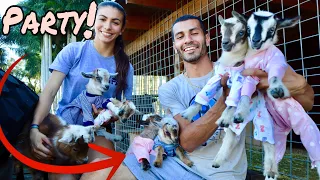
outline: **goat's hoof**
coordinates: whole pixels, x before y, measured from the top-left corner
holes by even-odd
[[[154,164],[154,166],[158,168],[162,166],[162,161],[155,161]]]
[[[118,116],[122,116],[124,113],[124,109],[122,109],[118,112]]]
[[[192,167],[193,166],[193,162],[189,160],[186,162],[185,163],[188,167]]]
[[[163,154],[163,159],[164,161],[167,157],[167,155],[165,154]]]
[[[221,166],[217,163],[215,163],[211,166],[214,168],[219,168]]]
[[[276,180],[277,174],[277,173],[270,171],[266,172],[265,171],[265,176],[266,178],[264,179],[271,180]]]
[[[144,158],[143,157],[141,166],[144,171],[146,171],[150,169],[151,167],[149,162]]]
[[[229,126],[229,124],[227,123],[222,122],[218,125],[221,127],[223,127],[228,128]]]
[[[123,137],[121,136],[117,136],[114,138],[114,142],[119,142],[123,140]]]
[[[239,113],[240,114],[236,114],[234,118],[234,123],[242,123],[244,120],[243,116]]]
[[[283,88],[281,87],[276,87],[278,88],[273,88],[269,90],[271,95],[273,95],[271,96],[277,99],[278,98],[284,98],[285,93],[284,92]]]

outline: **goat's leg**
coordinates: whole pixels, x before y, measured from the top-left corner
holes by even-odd
[[[212,167],[217,168],[219,168],[226,160],[230,155],[237,143],[236,136],[237,135],[228,128],[226,128],[226,134],[224,138],[223,139],[222,145],[214,160]]]
[[[142,158],[141,161],[142,161],[141,164],[141,168],[145,171],[149,170],[151,167],[149,162],[146,158]]]
[[[184,163],[188,166],[191,167],[193,166],[193,162],[186,156],[183,149],[179,146],[175,149],[175,152],[178,158]]]
[[[194,116],[201,110],[202,106],[201,104],[197,103],[196,103],[192,105],[182,112],[181,111],[181,116],[186,119],[190,121],[191,121]]]
[[[285,86],[280,78],[276,77],[272,77],[270,80],[270,84],[268,89],[267,91],[268,97],[272,99],[277,98],[285,98],[290,97],[290,95],[289,91],[286,86]]]
[[[318,174],[319,178],[319,180],[320,180],[320,161],[316,161],[318,162],[315,162]]]
[[[229,127],[229,126],[233,121],[234,114],[236,110],[236,107],[228,106],[223,112],[221,116],[216,122],[216,124],[220,126],[221,127]]]
[[[247,96],[241,96],[241,98],[237,107],[237,109],[234,116],[234,123],[242,123],[249,114],[250,110],[250,98]]]
[[[106,111],[101,114],[100,114],[94,119],[94,123],[95,125],[99,125],[99,126],[103,124],[105,122],[109,121],[111,119],[112,115],[112,113],[108,110],[106,110]]]
[[[164,150],[162,146],[159,146],[155,148],[156,154],[156,158],[153,164],[154,164],[155,167],[161,167],[163,162],[163,158]]]
[[[108,103],[107,105],[108,109],[114,113],[114,114],[118,116],[122,116],[124,112],[124,109],[122,109],[118,106],[117,106],[111,102],[112,103]]]
[[[100,128],[100,129],[96,131],[97,136],[100,136],[105,137],[105,138],[114,142],[118,142],[123,140],[122,136],[112,134],[108,132],[103,128]]]
[[[276,163],[275,154],[275,145],[271,144],[267,142],[263,142],[263,146],[265,154],[264,159],[264,175],[266,180],[276,180],[278,176],[278,164]]]

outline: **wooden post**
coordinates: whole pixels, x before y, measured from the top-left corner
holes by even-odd
[[[43,90],[46,84],[50,74],[49,70],[49,66],[52,62],[52,46],[51,35],[47,34],[44,34],[43,37],[42,46],[42,50],[41,55],[42,53],[41,68],[41,90]]]

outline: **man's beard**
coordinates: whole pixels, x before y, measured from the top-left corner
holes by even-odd
[[[207,48],[205,44],[206,43],[202,43],[202,45],[201,52],[198,54],[191,54],[193,55],[187,54],[183,54],[183,52],[182,54],[183,50],[178,50],[178,53],[181,59],[182,58],[184,61],[194,64],[198,62],[202,56],[206,54],[206,48]]]

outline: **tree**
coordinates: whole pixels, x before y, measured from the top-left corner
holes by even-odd
[[[10,28],[10,33],[2,38],[0,37],[0,49],[1,47],[1,43],[5,43],[7,45],[18,45],[19,47],[13,50],[19,55],[27,54],[26,61],[25,70],[25,74],[29,81],[31,88],[36,87],[35,83],[38,83],[40,79],[41,59],[41,54],[42,34],[33,35],[29,30],[25,35],[20,34],[20,30],[22,25],[20,24]],[[83,12],[84,10],[88,10],[90,4],[93,0],[71,0],[67,1],[63,0],[25,0],[17,4],[23,9],[24,17],[32,11],[36,11],[38,23],[42,17],[50,10],[54,13],[64,11],[72,11]],[[57,35],[52,37],[52,58],[53,60],[56,56],[66,44],[67,41],[66,36],[59,33]],[[88,29],[85,25],[81,28],[77,38],[78,41],[83,39],[83,34],[81,33]],[[52,28],[60,29],[61,22],[59,19],[56,24]],[[70,21],[67,26],[70,31],[72,21],[68,20]],[[3,58],[0,53],[0,65]],[[2,22],[0,28],[2,31]],[[95,1],[98,3],[102,1]],[[1,48],[0,51],[1,54]]]

